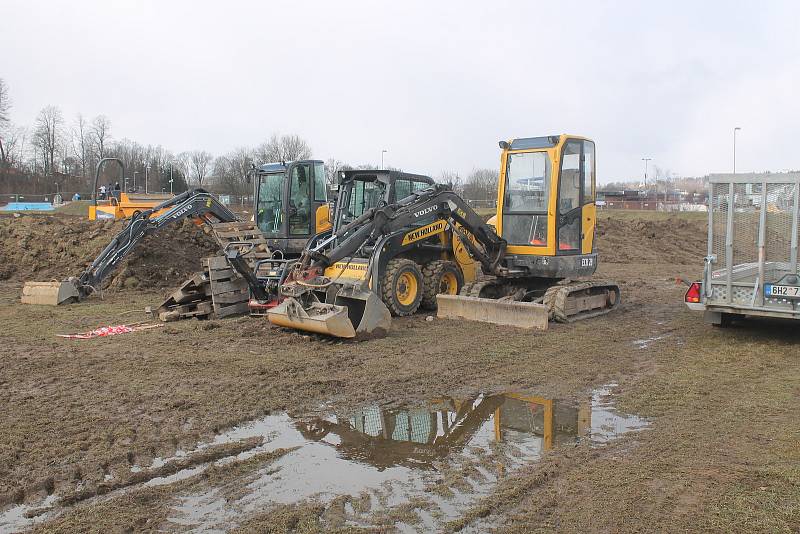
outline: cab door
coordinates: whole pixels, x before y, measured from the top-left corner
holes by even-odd
[[[315,219],[314,200],[314,170],[312,164],[308,163],[298,163],[291,166],[288,172],[287,211],[287,225],[288,250],[302,249],[309,237],[313,235],[313,231]]]
[[[585,172],[584,167],[584,140],[568,139],[565,144],[561,156],[561,166],[559,176],[559,186],[557,208],[557,255],[569,255],[581,253],[583,237],[583,216]]]

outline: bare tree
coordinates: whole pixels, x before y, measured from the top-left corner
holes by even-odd
[[[10,112],[11,104],[7,87],[4,80],[0,77],[0,162],[4,166],[8,163],[7,148],[3,146],[7,143],[7,134],[6,130],[10,127]]]
[[[283,135],[273,134],[269,140],[261,144],[256,150],[256,159],[259,163],[282,162],[299,160],[311,158],[312,152],[307,142],[297,135]]]
[[[447,184],[450,188],[453,191],[459,195],[463,194],[464,186],[464,181],[458,173],[454,171],[443,171],[437,179],[439,183]]]
[[[337,173],[342,170],[346,170],[350,168],[350,166],[343,162],[334,158],[330,158],[324,163],[327,184],[331,185],[335,184],[337,180]]]
[[[466,199],[473,200],[483,200],[487,201],[495,198],[497,190],[498,176],[498,172],[491,169],[474,169],[467,178],[463,188],[463,195]]]
[[[214,162],[214,167],[213,174],[216,181],[225,188],[226,191],[237,195],[244,195],[248,194],[249,187],[247,181],[247,177],[253,162],[253,152],[250,148],[241,147],[223,156],[218,157]]]
[[[108,144],[111,138],[111,122],[105,115],[99,115],[92,120],[91,131],[92,142],[93,142],[95,154],[98,160],[106,157],[107,144]]]
[[[196,151],[188,152],[188,164],[190,171],[190,175],[199,186],[202,186],[207,176],[208,176],[213,158],[212,154],[206,151]]]
[[[91,153],[91,148],[92,140],[89,123],[83,115],[79,113],[76,118],[71,131],[71,141],[72,151],[80,166],[81,174],[84,178],[87,176],[87,169]]]
[[[24,151],[27,134],[27,130],[23,127],[18,127],[11,124],[7,125],[2,133],[3,155],[3,161],[7,166],[14,167],[20,166],[23,162],[25,154]]]
[[[63,117],[59,108],[55,106],[47,106],[41,110],[36,120],[33,136],[33,142],[42,155],[44,166],[44,171],[46,175],[51,175],[56,168],[55,163],[55,156],[58,151],[62,141],[62,135]]]

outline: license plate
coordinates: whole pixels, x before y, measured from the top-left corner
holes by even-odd
[[[765,284],[765,296],[770,297],[795,298],[800,298],[800,286],[777,285],[773,284]]]

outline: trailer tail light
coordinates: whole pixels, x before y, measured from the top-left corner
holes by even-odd
[[[690,286],[685,295],[685,302],[690,303],[701,303],[701,282],[693,282]]]

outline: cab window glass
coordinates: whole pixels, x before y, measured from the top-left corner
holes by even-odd
[[[399,201],[411,195],[412,189],[412,181],[405,179],[395,180],[395,202]]]
[[[289,207],[289,233],[292,235],[304,235],[310,233],[311,210],[310,199],[311,201],[311,169],[310,165],[298,165],[292,168],[291,177]]]
[[[543,152],[509,154],[507,162],[507,181],[505,189],[504,207],[506,212],[546,212],[548,207],[550,172],[550,163],[547,154]]]
[[[590,141],[584,141],[584,147],[583,178],[584,182],[583,186],[584,202],[585,204],[594,202],[595,198],[595,178],[594,171],[595,167],[594,156],[594,143]]]
[[[581,150],[581,142],[577,141],[571,141],[566,144],[562,157],[559,197],[559,213],[563,214],[572,210],[580,206],[581,176],[580,160]]]
[[[324,202],[327,200],[326,185],[326,177],[324,164],[320,163],[316,163],[314,166],[314,201],[319,202]]]

